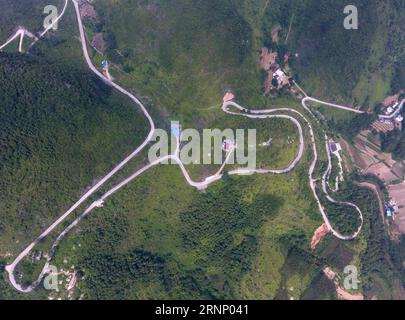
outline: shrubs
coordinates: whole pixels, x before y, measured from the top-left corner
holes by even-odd
[[[395,130],[387,133],[381,133],[381,148],[383,152],[392,153],[395,160],[396,159],[401,160],[405,159],[405,130],[401,131],[399,130]]]

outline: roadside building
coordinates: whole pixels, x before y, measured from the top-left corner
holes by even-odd
[[[171,121],[171,132],[172,136],[176,137],[174,138],[179,138],[181,134],[181,126],[179,121]]]
[[[107,60],[103,60],[101,63],[102,70],[103,69],[105,70],[108,69],[108,61]]]
[[[331,153],[335,154],[340,152],[342,149],[340,144],[338,143],[332,142],[329,144]]]

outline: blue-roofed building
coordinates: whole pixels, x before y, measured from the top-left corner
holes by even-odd
[[[171,134],[175,137],[177,138],[180,137],[181,129],[180,123],[177,121],[172,121],[171,124]]]
[[[104,69],[107,69],[108,67],[108,61],[107,60],[103,60],[101,63],[101,67]]]
[[[386,213],[387,213],[387,217],[392,217],[393,213],[393,210],[391,208],[387,208]]]
[[[332,140],[329,144],[329,146],[331,153],[336,154],[338,154],[342,149],[340,144],[338,143],[332,142]]]

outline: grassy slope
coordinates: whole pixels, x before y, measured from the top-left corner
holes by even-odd
[[[43,30],[43,21],[46,16],[43,12],[45,7],[48,5],[54,5],[61,11],[65,0],[26,0],[22,1],[6,0],[0,0],[0,21],[1,26],[0,31],[0,39],[7,39],[17,26],[22,26],[33,33]]]
[[[320,248],[313,258],[307,251],[311,233],[321,222],[317,209],[312,202],[306,175],[309,160],[308,155],[295,172],[285,176],[258,176],[233,178],[218,184],[203,195],[186,186],[180,171],[175,167],[156,168],[135,181],[115,196],[107,206],[84,221],[77,230],[81,237],[71,234],[57,253],[55,264],[62,267],[65,258],[84,270],[87,279],[79,282],[79,293],[84,292],[86,297],[113,298],[187,298],[216,297],[239,298],[296,298],[300,296],[313,298],[334,297],[333,289],[319,278],[319,265],[313,263],[324,249]],[[267,1],[218,1],[204,2],[172,1],[162,4],[154,0],[151,7],[142,1],[101,2],[99,12],[105,12],[105,30],[115,34],[120,52],[126,56],[122,60],[112,51],[109,58],[115,62],[113,75],[134,92],[140,92],[159,122],[167,123],[170,118],[180,119],[184,126],[210,127],[224,120],[225,116],[214,107],[219,104],[224,89],[232,88],[240,101],[254,108],[270,107],[276,103],[261,96],[262,79],[257,64],[257,49],[261,47],[263,10]],[[348,250],[358,257],[360,244],[356,241],[350,244]],[[289,99],[284,99],[281,105],[299,107]],[[326,288],[325,296],[307,288]],[[329,265],[337,266],[336,258],[326,257]],[[260,206],[256,207],[254,201],[259,199]],[[327,237],[325,246],[332,240]],[[191,237],[194,241],[183,242]]]
[[[75,264],[88,270],[88,281],[81,283],[81,288],[89,297],[130,297],[134,298],[157,297],[230,297],[271,298],[276,296],[282,276],[280,270],[284,264],[286,251],[280,245],[279,238],[292,233],[302,234],[308,243],[313,228],[320,223],[320,218],[310,201],[304,161],[298,170],[288,176],[246,177],[236,178],[212,187],[216,192],[208,191],[209,195],[200,195],[185,185],[184,180],[175,168],[156,169],[135,181],[123,191],[114,196],[114,204],[109,205],[96,216],[91,216],[81,239],[72,239],[57,256],[59,262],[69,255]],[[246,121],[225,116],[217,107],[225,88],[232,88],[240,101],[256,108],[270,107],[273,103],[261,97],[261,78],[257,63],[255,31],[248,28],[232,3],[217,2],[192,4],[178,1],[165,5],[159,5],[154,9],[141,3],[100,4],[105,15],[105,29],[115,34],[120,52],[127,56],[122,61],[115,54],[111,56],[116,65],[112,73],[135,92],[142,92],[145,101],[149,101],[153,112],[164,119],[179,118],[184,126],[211,127],[246,127]],[[246,203],[252,205],[257,197],[269,197],[261,206],[269,208],[265,211],[266,219],[256,222],[253,228],[243,227],[237,217],[214,223],[215,230],[202,235],[190,248],[184,244],[182,233],[195,233],[201,223],[197,221],[191,224],[183,216],[200,209],[214,195],[218,199],[228,199],[223,205],[217,200],[215,207],[204,209],[207,221],[232,213],[227,207],[240,198],[234,189],[243,190],[240,206]],[[163,274],[152,272],[144,277],[151,279],[148,284],[124,271],[114,275],[107,271],[129,256],[134,249],[144,250],[163,259]],[[235,240],[231,243],[226,242],[220,251],[231,252],[242,244],[241,253],[247,260],[239,265],[235,257],[210,257],[213,245],[220,245],[223,234]],[[100,247],[100,252],[111,252],[109,258],[100,257],[103,267],[88,267],[95,247]],[[250,45],[247,54],[238,46],[244,37],[236,35],[241,26],[245,27]],[[283,129],[276,119],[266,123],[276,135],[290,130],[289,125]],[[83,252],[72,256],[67,248],[78,241],[83,245]],[[178,288],[164,285],[173,276],[190,281],[180,281]],[[122,292],[113,284],[126,280],[130,285]],[[120,213],[119,223],[111,224],[108,218],[115,212]],[[103,234],[94,233],[94,224],[103,226]],[[280,107],[296,104],[288,99],[280,102]],[[231,270],[226,270],[230,263],[236,266]],[[135,195],[147,195],[141,199]],[[186,39],[200,39],[192,42]],[[175,194],[168,191],[177,189]],[[151,187],[155,193],[148,192]],[[129,32],[136,29],[137,33]]]
[[[404,2],[394,0],[388,1],[368,1],[358,0],[351,3],[357,6],[359,14],[359,30],[344,30],[343,25],[344,16],[343,8],[348,4],[344,1],[329,0],[320,2],[311,0],[283,1],[274,0],[268,10],[265,32],[278,23],[282,25],[281,39],[285,40],[288,32],[291,28],[287,42],[281,41],[279,48],[284,52],[288,51],[293,54],[298,53],[298,58],[293,58],[291,62],[298,79],[309,94],[329,100],[367,107],[372,107],[390,92],[390,84],[396,62],[404,58],[404,50],[400,39],[404,37],[401,31],[400,12]],[[269,41],[270,34],[264,40]]]
[[[320,223],[320,217],[310,200],[305,167],[309,164],[305,161],[294,173],[284,177],[266,176],[242,177],[223,182],[202,196],[186,186],[177,168],[156,169],[135,181],[123,191],[98,216],[91,216],[81,239],[70,238],[56,258],[60,262],[68,255],[76,265],[88,270],[88,279],[80,284],[80,291],[91,297],[141,298],[160,297],[188,298],[193,297],[265,298],[309,296],[322,299],[319,293],[307,293],[307,288],[319,282],[319,268],[313,263],[323,251],[318,252],[315,257],[307,256],[307,247],[314,228]],[[251,23],[250,28],[246,28],[246,21],[252,21],[252,15],[260,16],[260,11],[250,11],[234,2],[221,2],[221,9],[216,1],[205,4],[197,1],[195,7],[185,1],[160,5],[154,2],[149,6],[142,2],[133,1],[110,4],[100,4],[99,11],[104,13],[105,31],[114,33],[120,51],[126,58],[121,59],[111,51],[108,57],[116,63],[112,73],[134,92],[141,92],[156,115],[164,119],[179,118],[185,126],[211,127],[224,122],[224,116],[217,108],[224,89],[231,88],[236,92],[238,101],[257,108],[269,107],[280,102],[280,106],[297,105],[287,100],[276,102],[261,97],[261,79],[257,64],[256,50],[260,47],[260,23]],[[243,195],[238,207],[244,207],[258,197],[274,197],[267,202],[266,218],[252,228],[241,225],[241,219],[226,218],[234,209],[229,212],[225,209],[240,197],[235,192],[243,187]],[[151,270],[139,276],[121,268],[114,274],[108,271],[133,255],[137,249],[137,262],[140,249],[154,257],[142,260],[137,266],[141,269],[151,264]],[[235,37],[233,25],[245,26],[251,47],[241,60],[241,50],[235,42],[246,37]],[[191,207],[214,224],[204,227],[204,221],[188,224]],[[184,232],[192,234],[202,232],[196,243],[184,244]],[[74,255],[66,248],[79,241],[84,246],[83,251]],[[108,216],[120,212],[119,223],[110,224]],[[245,261],[225,254],[239,249]],[[96,247],[102,253],[112,253],[97,259],[91,258]],[[328,289],[327,297],[334,297],[333,288],[323,283]],[[128,283],[124,290],[118,289],[116,283]],[[103,227],[103,233],[94,232],[94,225]],[[222,243],[223,236],[231,237],[234,241]],[[292,287],[292,291],[283,296],[282,289]],[[225,222],[213,222],[220,217],[225,218]],[[206,207],[211,202],[215,202],[215,208]],[[94,265],[103,260],[101,268]],[[142,199],[135,196],[140,194],[147,196]],[[221,242],[225,247],[215,249]],[[218,200],[211,200],[213,194]],[[258,9],[263,4],[256,3]],[[158,186],[152,181],[160,181]],[[335,265],[332,259],[328,264]],[[298,258],[297,253],[305,258]],[[177,193],[168,192],[175,189]]]

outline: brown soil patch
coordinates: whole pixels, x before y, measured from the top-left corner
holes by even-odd
[[[387,133],[388,132],[394,130],[394,125],[391,123],[383,123],[378,120],[372,124],[372,127],[379,132]]]
[[[393,181],[398,180],[398,178],[385,163],[380,162],[368,168],[365,173],[367,174],[371,174],[376,176],[388,184],[392,182]]]
[[[230,92],[226,92],[226,93],[223,98],[223,101],[224,103],[232,100],[235,98],[234,94]]]
[[[278,56],[277,52],[273,52],[267,48],[262,48],[260,51],[259,63],[262,69],[266,70],[266,71],[270,70],[272,65],[276,63],[277,56]]]
[[[268,73],[268,75],[265,81],[264,86],[264,94],[266,95],[270,94],[271,90],[274,88],[272,82],[273,77],[271,73]]]
[[[80,14],[82,19],[88,17],[86,18],[95,19],[93,20],[97,19],[97,14],[93,6],[89,3],[85,1],[80,4]]]
[[[6,258],[13,256],[14,255],[10,252],[6,252],[5,254],[0,254],[1,257]]]
[[[315,250],[318,244],[319,244],[323,237],[325,237],[329,232],[330,231],[327,225],[325,223],[316,229],[316,230],[312,238],[311,243],[311,250]]]
[[[103,34],[101,33],[95,33],[93,37],[92,43],[91,44],[95,49],[97,51],[102,54],[104,54],[105,46],[105,42],[103,38]]]
[[[336,274],[333,270],[328,267],[326,267],[323,271],[325,275],[329,280],[333,281],[335,279],[336,275]]]
[[[398,101],[399,95],[399,94],[391,96],[390,96],[384,99],[386,100],[383,101],[383,105],[386,107],[392,104],[392,103],[396,103]]]
[[[364,300],[364,298],[363,294],[359,293],[360,294],[352,294],[348,292],[342,288],[338,286],[336,289],[337,295],[339,299],[344,300]]]

